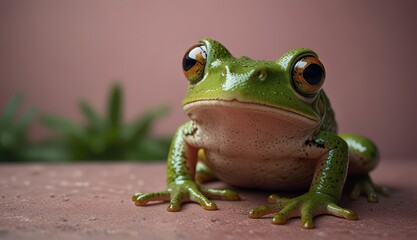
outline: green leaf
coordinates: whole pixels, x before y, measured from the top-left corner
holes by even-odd
[[[9,130],[5,130],[0,133],[0,147],[3,149],[13,149],[17,147],[15,146],[19,144],[18,138],[15,133],[14,135],[13,129],[7,129]]]
[[[120,124],[122,116],[122,92],[121,88],[119,84],[115,84],[112,88],[110,94],[110,96],[108,100],[108,119],[110,126],[114,126],[112,127],[118,128]]]
[[[21,102],[23,97],[22,94],[18,93],[19,94],[16,94],[7,102],[5,106],[0,120],[5,123],[10,123],[12,120]]]
[[[44,115],[41,120],[44,125],[45,126],[50,129],[66,135],[84,135],[82,128],[76,124],[64,118],[50,115]]]
[[[5,161],[55,161],[60,162],[68,160],[107,160],[140,159],[144,160],[165,159],[168,151],[170,140],[163,138],[156,138],[151,136],[150,131],[155,121],[169,111],[166,107],[153,108],[147,111],[130,124],[123,123],[123,93],[120,84],[114,84],[110,90],[107,102],[107,111],[104,115],[94,109],[91,105],[84,101],[80,101],[78,107],[86,120],[84,125],[62,117],[49,114],[43,115],[40,119],[43,125],[56,134],[46,141],[33,143],[27,140],[27,130],[29,125],[37,115],[36,108],[31,108],[22,113],[21,117],[15,118],[22,99],[22,95],[18,94],[14,95],[5,106],[3,112],[0,112],[0,162]]]
[[[128,145],[136,144],[139,139],[144,138],[149,135],[150,130],[155,120],[163,116],[168,112],[168,108],[166,106],[162,106],[160,107],[154,108],[146,112],[140,117],[136,120],[135,120],[131,126],[125,129],[125,139]]]
[[[28,146],[22,154],[27,161],[56,162],[62,162],[71,160],[71,158],[64,145],[60,144],[52,143],[47,144],[43,143],[39,143],[31,146]]]
[[[32,121],[35,117],[37,113],[37,110],[33,107],[29,108],[26,112],[25,111],[19,120],[17,122],[16,127],[16,131],[21,133],[27,130],[28,126]]]
[[[157,160],[162,160],[166,159],[168,152],[168,148],[154,139],[148,138],[139,142],[139,144],[135,145],[135,148],[131,147],[127,152],[126,154],[129,160],[134,160],[150,161]]]
[[[104,123],[103,120],[95,110],[86,102],[82,100],[79,103],[79,108],[80,110],[83,114],[86,119],[87,119],[89,127],[97,131],[98,131],[104,127]]]

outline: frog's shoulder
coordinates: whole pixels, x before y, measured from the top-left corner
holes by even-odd
[[[324,91],[322,90],[319,97],[322,99],[325,113],[324,115],[320,129],[320,130],[328,132],[337,133],[337,123],[335,119],[335,114],[333,110],[329,99]]]

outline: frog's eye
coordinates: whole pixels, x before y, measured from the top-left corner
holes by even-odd
[[[182,67],[183,67],[183,71],[186,77],[190,82],[194,83],[201,80],[202,79],[204,75],[204,71],[206,63],[207,55],[206,48],[204,45],[200,44],[195,44],[197,45],[192,46],[186,53],[183,58]]]
[[[292,71],[292,82],[297,92],[306,97],[312,97],[319,92],[324,82],[325,76],[325,70],[323,64],[315,57],[311,56],[307,56],[298,60],[295,64]]]

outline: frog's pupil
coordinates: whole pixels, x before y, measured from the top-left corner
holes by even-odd
[[[196,59],[191,58],[188,53],[184,58],[183,61],[183,69],[186,71],[190,70],[196,63],[197,62]]]
[[[303,72],[303,77],[309,84],[313,86],[318,84],[320,83],[323,76],[323,71],[321,67],[317,64],[315,64],[313,63],[306,67]]]

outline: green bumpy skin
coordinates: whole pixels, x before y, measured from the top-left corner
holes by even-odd
[[[205,39],[190,49],[185,55],[183,64],[184,72],[189,81],[187,96],[183,99],[183,107],[191,120],[179,127],[173,139],[169,152],[167,166],[167,189],[161,192],[137,193],[131,198],[137,206],[143,206],[152,201],[169,201],[168,211],[179,211],[183,202],[198,202],[205,210],[214,210],[218,208],[211,199],[240,200],[239,195],[233,191],[206,188],[202,183],[217,178],[233,185],[269,189],[284,190],[309,187],[309,191],[298,197],[290,199],[272,195],[268,198],[268,204],[250,210],[249,217],[258,218],[268,214],[273,214],[272,220],[273,224],[283,224],[290,218],[301,217],[301,227],[306,228],[314,228],[313,218],[318,215],[327,214],[352,220],[357,219],[357,214],[352,210],[343,208],[337,205],[343,190],[346,178],[352,184],[351,199],[357,199],[362,194],[366,196],[369,202],[378,202],[377,192],[388,195],[387,189],[373,184],[369,175],[370,171],[376,167],[378,160],[378,152],[376,146],[369,139],[353,134],[337,134],[337,125],[329,100],[321,87],[325,78],[324,68],[315,53],[308,49],[293,49],[274,62],[252,60],[246,57],[234,58],[224,46],[212,39]],[[255,169],[272,170],[265,177],[257,175]],[[311,179],[309,185],[298,181],[305,175],[304,179]],[[286,165],[285,161],[292,161]]]

